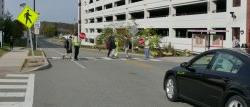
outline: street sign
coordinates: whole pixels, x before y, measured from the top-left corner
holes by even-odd
[[[34,34],[39,35],[40,33],[40,28],[35,28],[34,33]]]
[[[27,5],[19,15],[17,18],[17,20],[25,26],[30,29],[35,23],[37,20],[39,16],[37,12],[34,11],[28,6]]]
[[[82,32],[82,34],[81,32],[79,36],[80,38],[82,40],[86,38],[86,34]]]
[[[34,26],[34,33],[37,35],[41,34],[40,33],[40,20],[38,19]]]
[[[36,28],[40,29],[40,24],[41,26],[40,21],[39,19],[38,19],[34,26]]]

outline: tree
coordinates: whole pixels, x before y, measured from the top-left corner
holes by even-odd
[[[150,28],[147,28],[143,30],[138,33],[139,37],[149,39],[150,43],[150,47],[151,49],[158,48],[159,48],[160,38],[159,36],[154,29]]]
[[[97,42],[97,45],[104,45],[104,44],[107,40],[109,36],[113,34],[113,29],[111,28],[104,28],[101,34],[96,38]]]

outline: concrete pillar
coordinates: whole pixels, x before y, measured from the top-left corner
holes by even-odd
[[[148,10],[146,9],[146,5],[144,5],[144,19],[146,19],[150,17],[150,14]]]
[[[171,5],[169,10],[170,16],[171,17],[176,16],[176,9],[172,6],[174,5]]]
[[[232,48],[233,44],[232,39],[232,27],[229,26],[225,29],[229,31],[227,32],[226,33],[226,40],[224,44],[224,47],[227,48]]]
[[[130,20],[132,17],[129,12],[126,12],[126,20]]]
[[[175,38],[176,36],[176,34],[175,29],[171,28],[169,28],[169,37],[171,38]]]
[[[125,5],[128,5],[129,4],[129,0],[125,0]]]
[[[208,5],[208,13],[215,13],[216,11],[217,6],[215,2],[212,1],[214,0],[209,0]]]
[[[117,21],[117,16],[115,15],[113,15],[113,21]]]
[[[97,23],[97,18],[94,18],[94,23]]]
[[[103,22],[106,22],[106,19],[104,15],[103,18]]]

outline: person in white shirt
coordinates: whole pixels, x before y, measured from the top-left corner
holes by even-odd
[[[150,45],[149,47],[150,42],[148,38],[146,37],[144,45],[144,54],[146,59],[150,58],[149,57],[150,51]]]

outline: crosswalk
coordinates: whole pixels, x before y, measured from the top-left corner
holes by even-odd
[[[153,59],[136,58],[116,58],[102,57],[81,57],[79,58],[80,62],[82,60],[92,60],[96,61],[100,60],[115,61],[124,61],[128,60],[143,61],[147,61],[156,62],[160,62],[164,60],[156,59],[151,58]],[[51,57],[47,59],[54,60],[59,60],[64,59],[61,57]],[[68,59],[69,61],[69,58],[65,58],[67,60]]]
[[[0,107],[32,107],[33,103],[34,89],[34,85],[35,75],[33,74],[8,74],[0,78]]]

